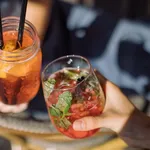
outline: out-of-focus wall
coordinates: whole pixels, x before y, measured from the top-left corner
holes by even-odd
[[[149,17],[150,15],[150,0],[62,0],[64,1],[74,3],[82,3],[88,6],[92,6],[95,5],[97,7],[101,8],[105,11],[111,12],[111,13],[121,17],[125,17],[129,18],[134,19],[138,17]]]
[[[2,12],[2,17],[13,16],[19,16],[20,12],[20,1],[22,0],[0,0],[0,4]]]
[[[121,17],[125,17],[129,18],[134,19],[138,17],[149,17],[150,15],[150,0],[61,0],[70,3],[81,3],[88,6],[95,6],[100,8],[111,13]],[[20,4],[21,0],[0,0],[0,4],[2,9],[2,13],[3,17],[11,15],[18,16],[20,11]]]

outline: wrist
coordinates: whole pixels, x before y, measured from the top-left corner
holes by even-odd
[[[143,129],[142,130],[150,127],[150,121],[149,117],[145,115],[145,114],[137,109],[135,109],[130,116],[126,122],[126,124],[124,125],[122,130],[120,134],[123,134],[127,132],[128,131],[129,133],[129,130],[133,130],[134,128],[134,131],[135,131],[134,127],[135,128],[137,129],[135,130],[139,130]]]
[[[108,116],[110,117],[106,120],[109,120],[104,123],[105,124],[104,126],[111,129],[112,130],[118,134],[120,134],[120,133],[127,124],[131,118],[131,116],[133,117],[134,115],[134,117],[139,115],[140,111],[136,109],[133,105],[131,105],[126,108],[128,108],[126,112],[122,113],[120,110],[120,113],[111,111],[110,112],[107,116]],[[110,123],[111,121],[111,125]]]
[[[149,138],[150,140],[150,134],[149,136],[150,130],[150,118],[143,113],[136,109],[135,110],[128,119],[122,129],[119,133],[118,135],[129,145],[133,147],[141,147],[146,148],[150,147]]]
[[[122,114],[124,115],[120,114],[116,114],[118,115],[115,115],[115,117],[110,115],[108,119],[110,121],[108,122],[104,122],[104,127],[106,127],[117,133],[119,135],[123,129],[124,127],[127,123],[130,117],[130,115],[128,114]],[[110,123],[111,121],[111,125]]]

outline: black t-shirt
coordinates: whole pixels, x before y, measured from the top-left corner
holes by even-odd
[[[150,38],[149,19],[145,22],[141,20],[136,21],[132,21],[125,19],[118,18],[110,13],[106,12],[99,8],[94,7],[90,8],[83,5],[74,5],[58,1],[54,1],[52,12],[52,15],[42,48],[43,52],[43,67],[51,61],[61,56],[71,54],[76,54],[84,56],[88,58],[92,64],[93,68],[96,68],[110,80],[114,82],[124,90],[125,94],[134,94],[143,95],[149,99],[150,68]],[[42,91],[41,89],[36,97],[31,103],[30,107],[33,109],[41,109],[45,110],[44,97],[43,99]]]
[[[149,18],[145,21],[140,19],[132,21],[127,19],[119,18],[116,16],[99,8],[95,7],[87,7],[83,5],[71,4],[60,1],[54,0],[51,18],[42,47],[43,59],[43,67],[51,61],[61,56],[71,54],[76,54],[84,56],[88,58],[92,64],[93,68],[97,68],[102,74],[122,88],[125,89],[124,92],[128,91],[130,92],[125,94],[133,94],[143,95],[149,99],[150,81],[150,37]],[[46,111],[45,102],[41,88],[36,97],[31,102],[29,108],[31,110],[41,110]]]
[[[144,87],[149,83],[150,71],[150,53],[149,18],[145,21],[141,19],[132,21],[127,19],[117,17],[97,7],[89,8],[83,5],[74,5],[58,1],[55,1],[53,7],[52,20],[50,20],[50,25],[44,42],[43,49],[43,64],[46,64],[52,60],[63,55],[70,54],[76,54],[84,56],[89,58],[93,66],[100,70],[106,77],[114,82],[120,86],[120,87],[127,88],[134,90],[137,94],[144,94]]]
[[[107,13],[103,13],[102,10],[94,8],[89,8],[83,5],[77,5],[54,0],[51,17],[42,48],[43,58],[43,67],[51,61],[61,56],[72,54],[75,54],[84,56],[90,58],[88,59],[96,58],[102,55],[112,33],[117,23],[118,19],[114,17]],[[32,100],[30,107],[33,109],[39,109],[39,107],[45,109],[45,106],[41,103],[43,103],[43,98],[42,91],[41,89],[33,102]]]

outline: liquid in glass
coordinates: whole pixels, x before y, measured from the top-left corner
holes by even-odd
[[[8,21],[6,22],[10,21],[8,25],[8,23],[4,23],[4,31],[3,35],[4,39],[4,49],[0,51],[0,101],[4,103],[4,104],[13,105],[25,103],[27,103],[34,98],[38,91],[40,86],[40,78],[41,64],[42,58],[41,51],[39,45],[39,40],[34,29],[30,28],[33,26],[27,21],[28,26],[25,27],[25,30],[23,36],[23,41],[22,46],[21,46],[16,49],[16,42],[18,34],[18,31],[14,29],[11,23],[12,22],[16,22],[16,28],[18,20],[17,18],[9,17],[11,18],[6,18],[3,22]]]
[[[83,138],[91,136],[100,130],[96,129],[88,131],[75,131],[72,126],[74,121],[81,118],[88,116],[99,116],[102,112],[104,107],[105,101],[104,95],[100,85],[94,73],[92,70],[88,70],[88,68],[70,67],[66,65],[66,67],[61,67],[63,68],[51,74],[50,73],[50,69],[54,67],[55,66],[48,65],[44,71],[42,81],[43,79],[43,89],[47,107],[50,118],[53,124],[54,124],[58,131],[69,137],[78,139],[79,138]],[[57,66],[63,66],[62,63],[60,65],[56,64],[56,66],[54,70],[56,70]],[[77,58],[74,55],[73,57]],[[72,58],[69,60],[73,60]]]

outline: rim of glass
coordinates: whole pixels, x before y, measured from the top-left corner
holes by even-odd
[[[63,59],[71,57],[78,58],[82,59],[87,63],[89,71],[88,69],[88,75],[80,82],[74,86],[70,88],[66,88],[62,89],[54,88],[53,90],[57,91],[55,90],[60,91],[64,91],[73,89],[77,87],[81,84],[93,73],[91,64],[88,59],[82,56],[78,55],[65,55],[67,56],[63,56],[56,59],[46,65],[42,72],[41,79],[42,77],[42,83],[44,78],[44,73],[48,67],[57,62]]]
[[[38,36],[37,31],[35,27],[30,21],[26,20],[25,19],[25,23],[28,27],[29,25],[29,27],[32,31],[34,35],[33,35],[35,39],[36,39],[35,41],[34,39],[32,45],[30,45],[30,46],[23,49],[23,51],[19,52],[12,52],[4,51],[0,49],[0,53],[4,53],[9,56],[9,55],[14,54],[18,54],[18,56],[21,56],[25,54],[23,53],[27,53],[25,52],[31,49],[35,46],[36,42],[37,39],[38,43],[39,41],[38,48],[39,46],[40,48],[40,42],[38,38]],[[12,21],[16,20],[18,22],[15,22],[16,26],[20,27],[19,26],[19,19],[20,21],[19,17],[13,16],[10,16],[2,18],[2,25],[3,27],[7,26],[4,24],[10,23],[7,21]],[[19,63],[23,61],[18,61],[20,62],[16,62]],[[6,60],[2,60],[0,61],[4,61]],[[26,30],[25,28],[24,30]],[[17,29],[16,31],[18,31]],[[11,55],[10,57],[12,57]]]

